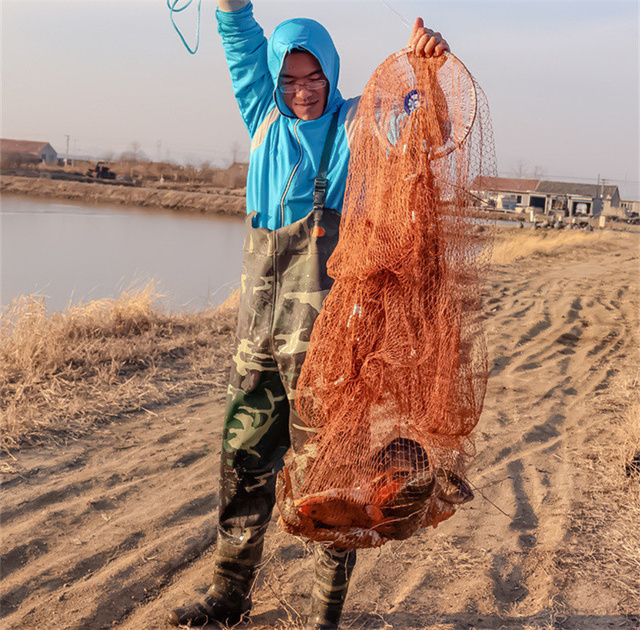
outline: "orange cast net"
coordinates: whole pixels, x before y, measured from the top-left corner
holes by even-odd
[[[388,58],[373,74],[359,103],[338,245],[327,266],[335,281],[316,322],[296,394],[296,410],[312,436],[278,476],[277,498],[284,527],[289,532],[343,547],[371,547],[412,535],[418,528],[436,524],[452,515],[457,505],[474,497],[465,479],[465,462],[473,450],[471,435],[481,413],[487,378],[487,355],[481,323],[481,275],[487,259],[488,231],[472,219],[470,184],[476,177],[496,172],[487,102],[475,80],[453,54],[427,60],[405,50]]]

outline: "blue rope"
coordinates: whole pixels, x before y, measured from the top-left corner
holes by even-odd
[[[182,42],[190,54],[194,55],[197,51],[199,46],[200,30],[200,20],[202,0],[198,0],[197,11],[196,42],[193,49],[191,48],[180,31],[174,19],[174,14],[185,10],[192,4],[193,0],[188,0],[182,7],[178,8],[177,6],[180,0],[167,0],[167,5],[170,11],[170,16],[172,24],[179,36]]]

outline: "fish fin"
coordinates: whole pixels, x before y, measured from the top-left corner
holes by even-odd
[[[378,508],[372,505],[368,505],[364,508],[366,513],[373,522],[375,524],[380,523],[384,518],[382,511]]]

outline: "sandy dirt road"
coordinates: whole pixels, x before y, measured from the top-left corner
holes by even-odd
[[[469,475],[477,490],[475,500],[437,528],[425,530],[409,540],[360,553],[344,615],[343,628],[461,629],[466,628],[640,628],[640,568],[637,478],[624,480],[621,459],[640,341],[638,237],[621,235],[619,242],[605,241],[557,255],[529,257],[491,270],[486,308],[491,371],[485,410],[476,431],[477,453]],[[187,602],[207,585],[210,557],[215,544],[218,464],[223,385],[209,395],[122,418],[70,443],[27,449],[5,460],[2,517],[2,627],[7,629],[162,628],[165,608]],[[251,628],[297,628],[307,609],[312,572],[311,554],[302,542],[281,532],[274,517],[268,536],[264,565],[256,582]]]

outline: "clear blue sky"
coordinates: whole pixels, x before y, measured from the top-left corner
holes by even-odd
[[[228,163],[235,142],[246,159],[249,141],[234,102],[214,19],[214,0],[203,1],[200,51],[189,56],[172,27],[164,0],[94,2],[90,0],[72,2],[19,0],[2,2],[2,137],[48,141],[63,155],[68,133],[71,153],[98,155],[113,151],[117,156],[136,140],[150,158]],[[580,181],[602,177],[621,186],[622,197],[638,199],[638,2],[404,2],[386,0],[411,21],[419,14],[430,27],[440,30],[483,87],[491,106],[500,173],[511,175],[521,161],[530,169],[539,166],[546,177]],[[255,14],[268,35],[281,20],[297,16],[313,17],[325,24],[333,36],[342,59],[341,91],[345,97],[359,94],[372,71],[386,56],[406,45],[409,29],[377,0],[276,2],[255,0]],[[196,1],[178,17],[184,33],[191,42],[195,38]]]

